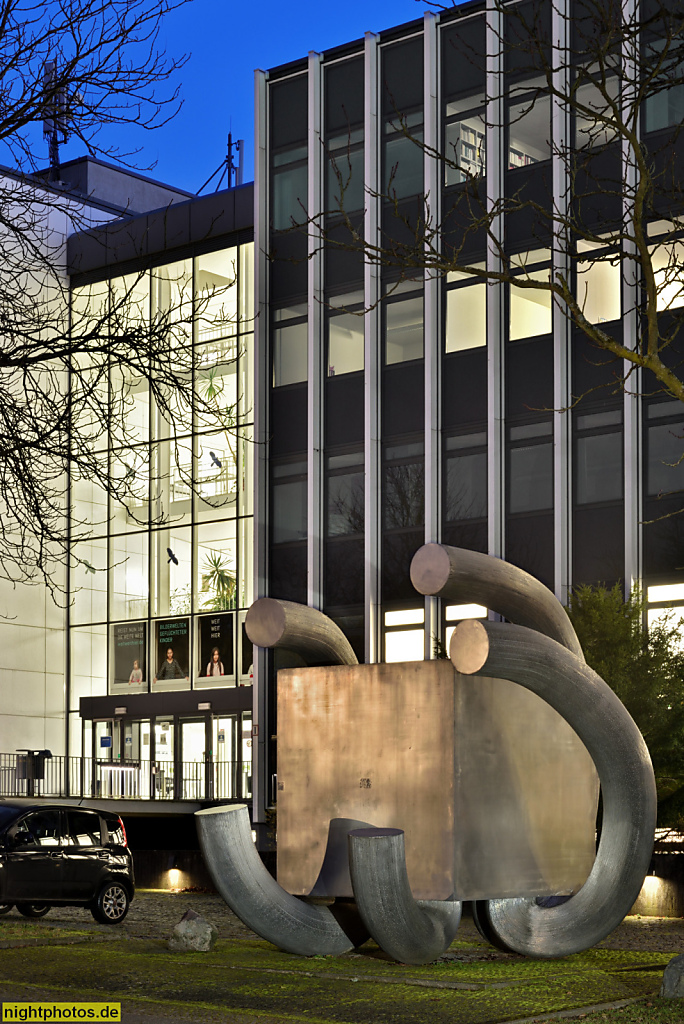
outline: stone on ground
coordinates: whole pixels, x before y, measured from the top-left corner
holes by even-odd
[[[684,953],[673,958],[666,967],[660,992],[660,997],[674,999],[684,999]]]
[[[176,951],[210,951],[214,946],[218,937],[217,929],[208,921],[192,910],[188,910],[174,927],[172,935],[168,942],[169,949]]]

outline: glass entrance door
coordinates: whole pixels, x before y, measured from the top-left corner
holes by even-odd
[[[206,743],[205,720],[181,721],[181,756],[182,798],[190,800],[204,800],[206,791],[206,772],[205,765]]]
[[[213,725],[213,752],[215,791],[215,799],[239,799],[241,795],[238,788],[239,765],[238,730],[238,715],[230,715],[214,718]]]
[[[155,752],[153,767],[155,794],[157,799],[174,799],[175,760],[174,755],[174,718],[160,718],[155,719],[154,730]]]

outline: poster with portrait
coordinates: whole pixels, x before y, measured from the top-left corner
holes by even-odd
[[[190,620],[186,616],[156,621],[155,626],[155,659],[152,689],[156,690],[189,689],[190,642]]]
[[[112,657],[111,661],[110,692],[115,693],[129,692],[134,693],[147,691],[147,622],[132,622],[112,624],[111,629],[111,647]]]
[[[200,616],[198,620],[198,641],[197,648],[196,685],[201,688],[234,685],[234,613],[216,613]]]

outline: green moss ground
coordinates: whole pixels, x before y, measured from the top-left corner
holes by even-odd
[[[0,993],[36,983],[46,990],[68,992],[68,998],[121,1000],[124,1008],[142,1000],[170,1009],[173,1004],[221,1012],[227,1017],[244,1014],[256,1020],[270,1017],[340,1024],[481,1024],[519,1019],[658,993],[663,970],[672,954],[629,952],[595,949],[559,960],[535,961],[514,957],[484,961],[465,962],[453,959],[418,968],[395,964],[370,943],[359,953],[338,957],[301,957],[283,953],[261,940],[222,940],[210,954],[171,953],[162,941],[126,939],[66,945],[82,934],[76,930],[47,928],[40,922],[11,922],[0,925],[0,940],[11,939],[19,943],[38,934],[51,944],[49,957],[44,947],[4,948],[0,957]],[[452,956],[474,956],[488,948],[477,942],[456,942],[450,950]],[[631,1018],[621,1015],[604,1019],[609,1022],[669,1024],[670,1018]],[[684,1021],[684,1008],[680,1004],[678,1021]]]

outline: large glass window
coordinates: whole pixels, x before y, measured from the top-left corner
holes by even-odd
[[[103,467],[107,466],[116,486],[112,495],[74,473],[71,483],[74,522],[101,535],[74,541],[71,550],[70,594],[73,649],[79,657],[71,660],[72,693],[94,693],[96,684],[117,693],[186,688],[200,678],[199,662],[206,653],[200,621],[208,615],[222,620],[213,627],[223,639],[224,615],[230,615],[233,640],[238,620],[251,601],[252,542],[251,525],[253,374],[253,310],[252,243],[203,254],[82,290],[73,297],[77,327],[91,323],[103,301],[121,321],[147,324],[156,319],[165,325],[169,358],[194,382],[194,399],[184,409],[172,394],[151,402],[147,381],[133,378],[117,366],[92,366],[92,386],[98,402],[86,403],[94,441],[103,447]],[[237,685],[234,667],[222,676],[213,674],[214,685]],[[225,660],[233,658],[226,645]]]

